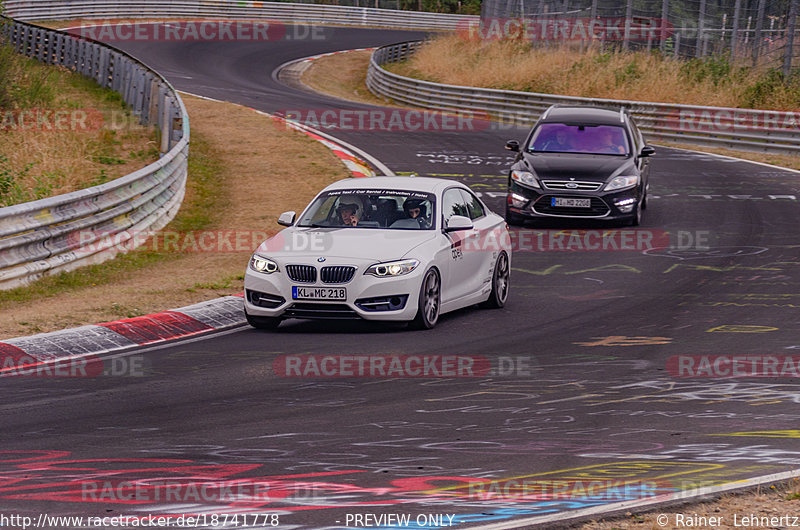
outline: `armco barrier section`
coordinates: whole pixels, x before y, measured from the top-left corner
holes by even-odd
[[[46,199],[0,208],[0,290],[27,284],[45,275],[103,261],[112,257],[123,247],[129,249],[143,243],[141,234],[162,228],[174,217],[180,206],[185,190],[189,141],[189,121],[181,98],[163,77],[129,55],[100,43],[3,17],[0,21],[0,40],[10,44],[20,53],[51,65],[61,65],[95,80],[102,86],[119,92],[141,124],[156,125],[162,133],[161,158],[143,169],[101,185]]]
[[[386,70],[383,65],[408,59],[423,42],[415,41],[381,47],[372,54],[367,77],[367,86],[376,96],[417,107],[454,112],[472,112],[481,115],[489,114],[493,119],[506,123],[531,125],[548,106],[555,104],[569,104],[623,107],[630,109],[639,126],[649,139],[701,146],[719,147],[750,151],[790,154],[800,154],[800,113],[614,100],[594,98],[586,98],[440,84],[401,76]]]
[[[96,20],[120,18],[192,18],[253,19],[321,24],[337,24],[355,26],[370,26],[440,30],[454,30],[461,21],[479,20],[478,16],[459,15],[347,6],[302,3],[230,0],[139,0],[133,1],[91,0],[6,0],[5,4],[8,15],[21,20],[88,19]]]

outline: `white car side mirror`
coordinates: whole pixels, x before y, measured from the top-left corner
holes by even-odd
[[[464,216],[457,215],[453,215],[447,220],[445,230],[447,232],[457,231],[464,230],[469,230],[473,228],[473,224],[471,220]]]
[[[281,225],[289,227],[293,225],[295,220],[296,215],[296,211],[288,211],[282,213],[279,217],[277,222]]]

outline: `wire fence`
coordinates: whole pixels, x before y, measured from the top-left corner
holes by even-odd
[[[548,45],[558,41],[598,41],[604,46],[613,46],[625,49],[658,49],[665,53],[683,57],[725,56],[736,62],[782,69],[787,77],[800,63],[800,57],[797,18],[800,13],[800,0],[483,0],[481,14],[481,31],[484,36],[500,34],[508,28],[519,32],[521,27],[527,30],[522,37]]]

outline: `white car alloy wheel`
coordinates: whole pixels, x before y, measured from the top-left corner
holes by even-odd
[[[430,329],[434,327],[438,321],[441,298],[441,284],[438,272],[432,269],[427,272],[423,280],[419,297],[419,307],[417,315],[415,319],[412,323],[417,329]]]
[[[508,255],[503,251],[498,256],[492,277],[492,287],[489,298],[481,306],[489,308],[502,308],[505,304],[509,293],[510,269]]]

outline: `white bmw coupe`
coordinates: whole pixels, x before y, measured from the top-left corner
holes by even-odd
[[[283,319],[353,319],[407,321],[419,329],[434,328],[441,314],[478,303],[493,308],[503,307],[508,296],[511,260],[511,239],[504,219],[491,211],[463,184],[451,180],[417,177],[372,177],[346,179],[325,187],[298,217],[294,211],[282,213],[277,222],[288,227],[260,245],[253,255],[245,274],[245,311],[249,324],[260,329],[276,328]]]

